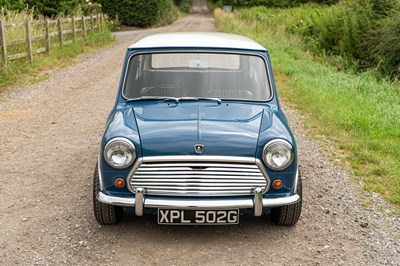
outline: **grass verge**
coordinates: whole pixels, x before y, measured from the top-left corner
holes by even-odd
[[[366,191],[380,193],[386,201],[394,204],[396,209],[400,209],[400,141],[400,85],[384,81],[377,81],[373,74],[369,72],[358,74],[340,71],[336,68],[302,49],[303,43],[293,35],[289,35],[284,32],[284,26],[280,22],[284,20],[284,12],[276,9],[253,9],[238,10],[231,14],[226,13],[216,10],[215,15],[216,26],[219,31],[234,33],[248,36],[256,40],[268,48],[279,84],[284,84],[278,90],[285,103],[290,103],[305,115],[305,126],[314,137],[320,137],[328,139],[342,156],[338,156],[344,164],[350,166],[354,175],[361,181]]]
[[[49,77],[48,71],[50,70],[63,68],[72,64],[77,56],[81,54],[93,52],[109,45],[114,42],[114,38],[112,36],[110,31],[106,30],[105,31],[88,35],[86,42],[82,40],[77,40],[75,43],[60,47],[54,48],[51,50],[50,54],[45,54],[35,55],[32,63],[30,63],[28,59],[23,59],[14,61],[10,61],[7,67],[0,68],[0,94],[10,91],[14,88],[41,81]]]

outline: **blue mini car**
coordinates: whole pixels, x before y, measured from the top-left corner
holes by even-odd
[[[294,225],[300,219],[302,188],[295,141],[279,103],[268,51],[255,41],[242,36],[218,33],[166,33],[147,36],[130,46],[127,50],[116,101],[107,121],[97,165],[94,174],[93,200],[95,218],[101,224],[114,224],[121,220],[124,208],[131,209],[139,217],[146,212],[157,214],[158,224],[203,225],[217,225],[238,224],[241,213],[250,213],[255,216],[270,214],[273,221],[280,225]]]

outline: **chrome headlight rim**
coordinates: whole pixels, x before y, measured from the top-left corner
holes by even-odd
[[[136,160],[136,149],[134,144],[129,139],[122,137],[116,137],[111,139],[110,139],[106,144],[103,151],[103,155],[104,159],[107,163],[109,165],[114,168],[119,169],[125,169],[131,166]],[[107,153],[107,152],[111,145],[115,145],[113,144],[120,144],[125,145],[129,148],[131,153],[132,153],[132,159],[126,164],[122,165],[118,165],[114,163],[108,158]]]
[[[287,140],[281,139],[273,139],[266,143],[263,149],[262,157],[263,161],[267,167],[273,170],[278,171],[284,170],[289,167],[292,163],[294,159],[294,154],[293,147]],[[277,167],[269,163],[266,157],[269,147],[270,148],[274,145],[278,144],[277,143],[283,144],[285,146],[290,150],[290,158],[288,162],[284,165],[281,167]]]

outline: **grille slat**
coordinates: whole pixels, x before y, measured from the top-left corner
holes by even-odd
[[[221,167],[227,167],[232,169],[235,168],[258,169],[256,170],[260,169],[255,165],[247,164],[230,164],[210,163],[194,163],[196,162],[190,163],[182,163],[176,162],[178,163],[149,163],[143,164],[139,167],[142,169],[144,168],[148,168],[173,167]]]
[[[135,175],[136,180],[137,179],[155,179],[159,178],[164,180],[167,179],[190,179],[194,178],[209,179],[219,180],[221,179],[226,180],[224,179],[229,179],[236,180],[234,179],[245,180],[264,180],[264,176],[227,176],[207,175],[172,175],[174,176],[165,175],[159,176],[161,175]]]
[[[217,172],[204,170],[200,170],[196,169],[197,170],[189,171],[169,171],[149,172],[139,170],[135,172],[139,175],[151,175],[155,173],[158,175],[196,175],[194,174],[203,175],[213,175],[211,176],[218,175],[226,175],[247,176],[260,176],[260,174],[259,173],[249,172],[244,173],[242,172]]]
[[[222,196],[245,195],[251,195],[256,187],[260,187],[264,190],[267,186],[267,182],[261,170],[255,164],[233,163],[219,163],[183,162],[177,162],[155,163],[148,162],[140,164],[130,179],[130,185],[133,192],[137,187],[141,187],[145,189],[146,194],[153,195],[199,196]]]
[[[191,171],[201,167],[199,166],[197,167],[195,166],[191,168],[189,167],[161,167],[157,168],[155,167],[150,168],[150,167],[140,169],[139,171],[141,172],[145,172],[164,171]],[[246,172],[250,172],[259,173],[259,169],[251,169],[239,168],[233,169],[218,167],[207,167],[207,168],[203,170],[207,171],[211,171],[226,172],[226,171],[233,172],[239,172],[237,173]]]
[[[217,191],[221,190],[221,187],[214,187],[196,186],[187,186],[187,184],[180,186],[158,186],[160,185],[155,186],[151,186],[147,185],[146,188],[148,190],[153,190],[151,189],[158,190],[168,190],[189,191]],[[226,186],[222,189],[224,189],[224,191],[229,191],[246,190],[250,191],[254,188],[250,186],[236,186],[238,187],[232,186]]]
[[[173,196],[236,196],[249,195],[249,191],[247,190],[243,190],[229,191],[231,190],[224,191],[224,194],[216,194],[216,191],[198,191],[200,190],[193,191],[189,191],[185,190],[185,191],[170,190],[164,189],[160,190],[152,189],[151,192],[152,195]]]
[[[218,183],[190,182],[182,182],[178,183],[170,182],[161,182],[157,183],[145,182],[135,182],[135,185],[140,186],[144,186],[149,189],[150,188],[155,188],[164,186],[175,187],[192,187],[190,186],[197,187],[218,187],[219,190],[222,187],[243,187],[250,188],[250,189],[254,187],[254,185],[262,186],[264,184],[261,182],[255,182],[251,184],[247,183]]]
[[[173,177],[175,178],[135,178],[135,184],[140,183],[148,183],[150,184],[155,182],[156,183],[168,182],[175,183],[199,182],[204,183],[210,182],[215,183],[242,183],[253,184],[258,183],[265,184],[265,181],[260,179],[238,179],[240,178],[233,179],[227,178],[223,179],[219,178],[213,178],[209,177],[205,178],[179,178]]]

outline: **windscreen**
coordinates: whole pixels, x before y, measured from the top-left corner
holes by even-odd
[[[136,99],[142,97],[148,98],[155,97],[175,97],[214,98],[236,100],[265,101],[270,98],[271,93],[265,61],[261,57],[254,55],[214,53],[156,53],[152,54],[138,54],[130,59],[123,90],[124,97],[128,99]]]

